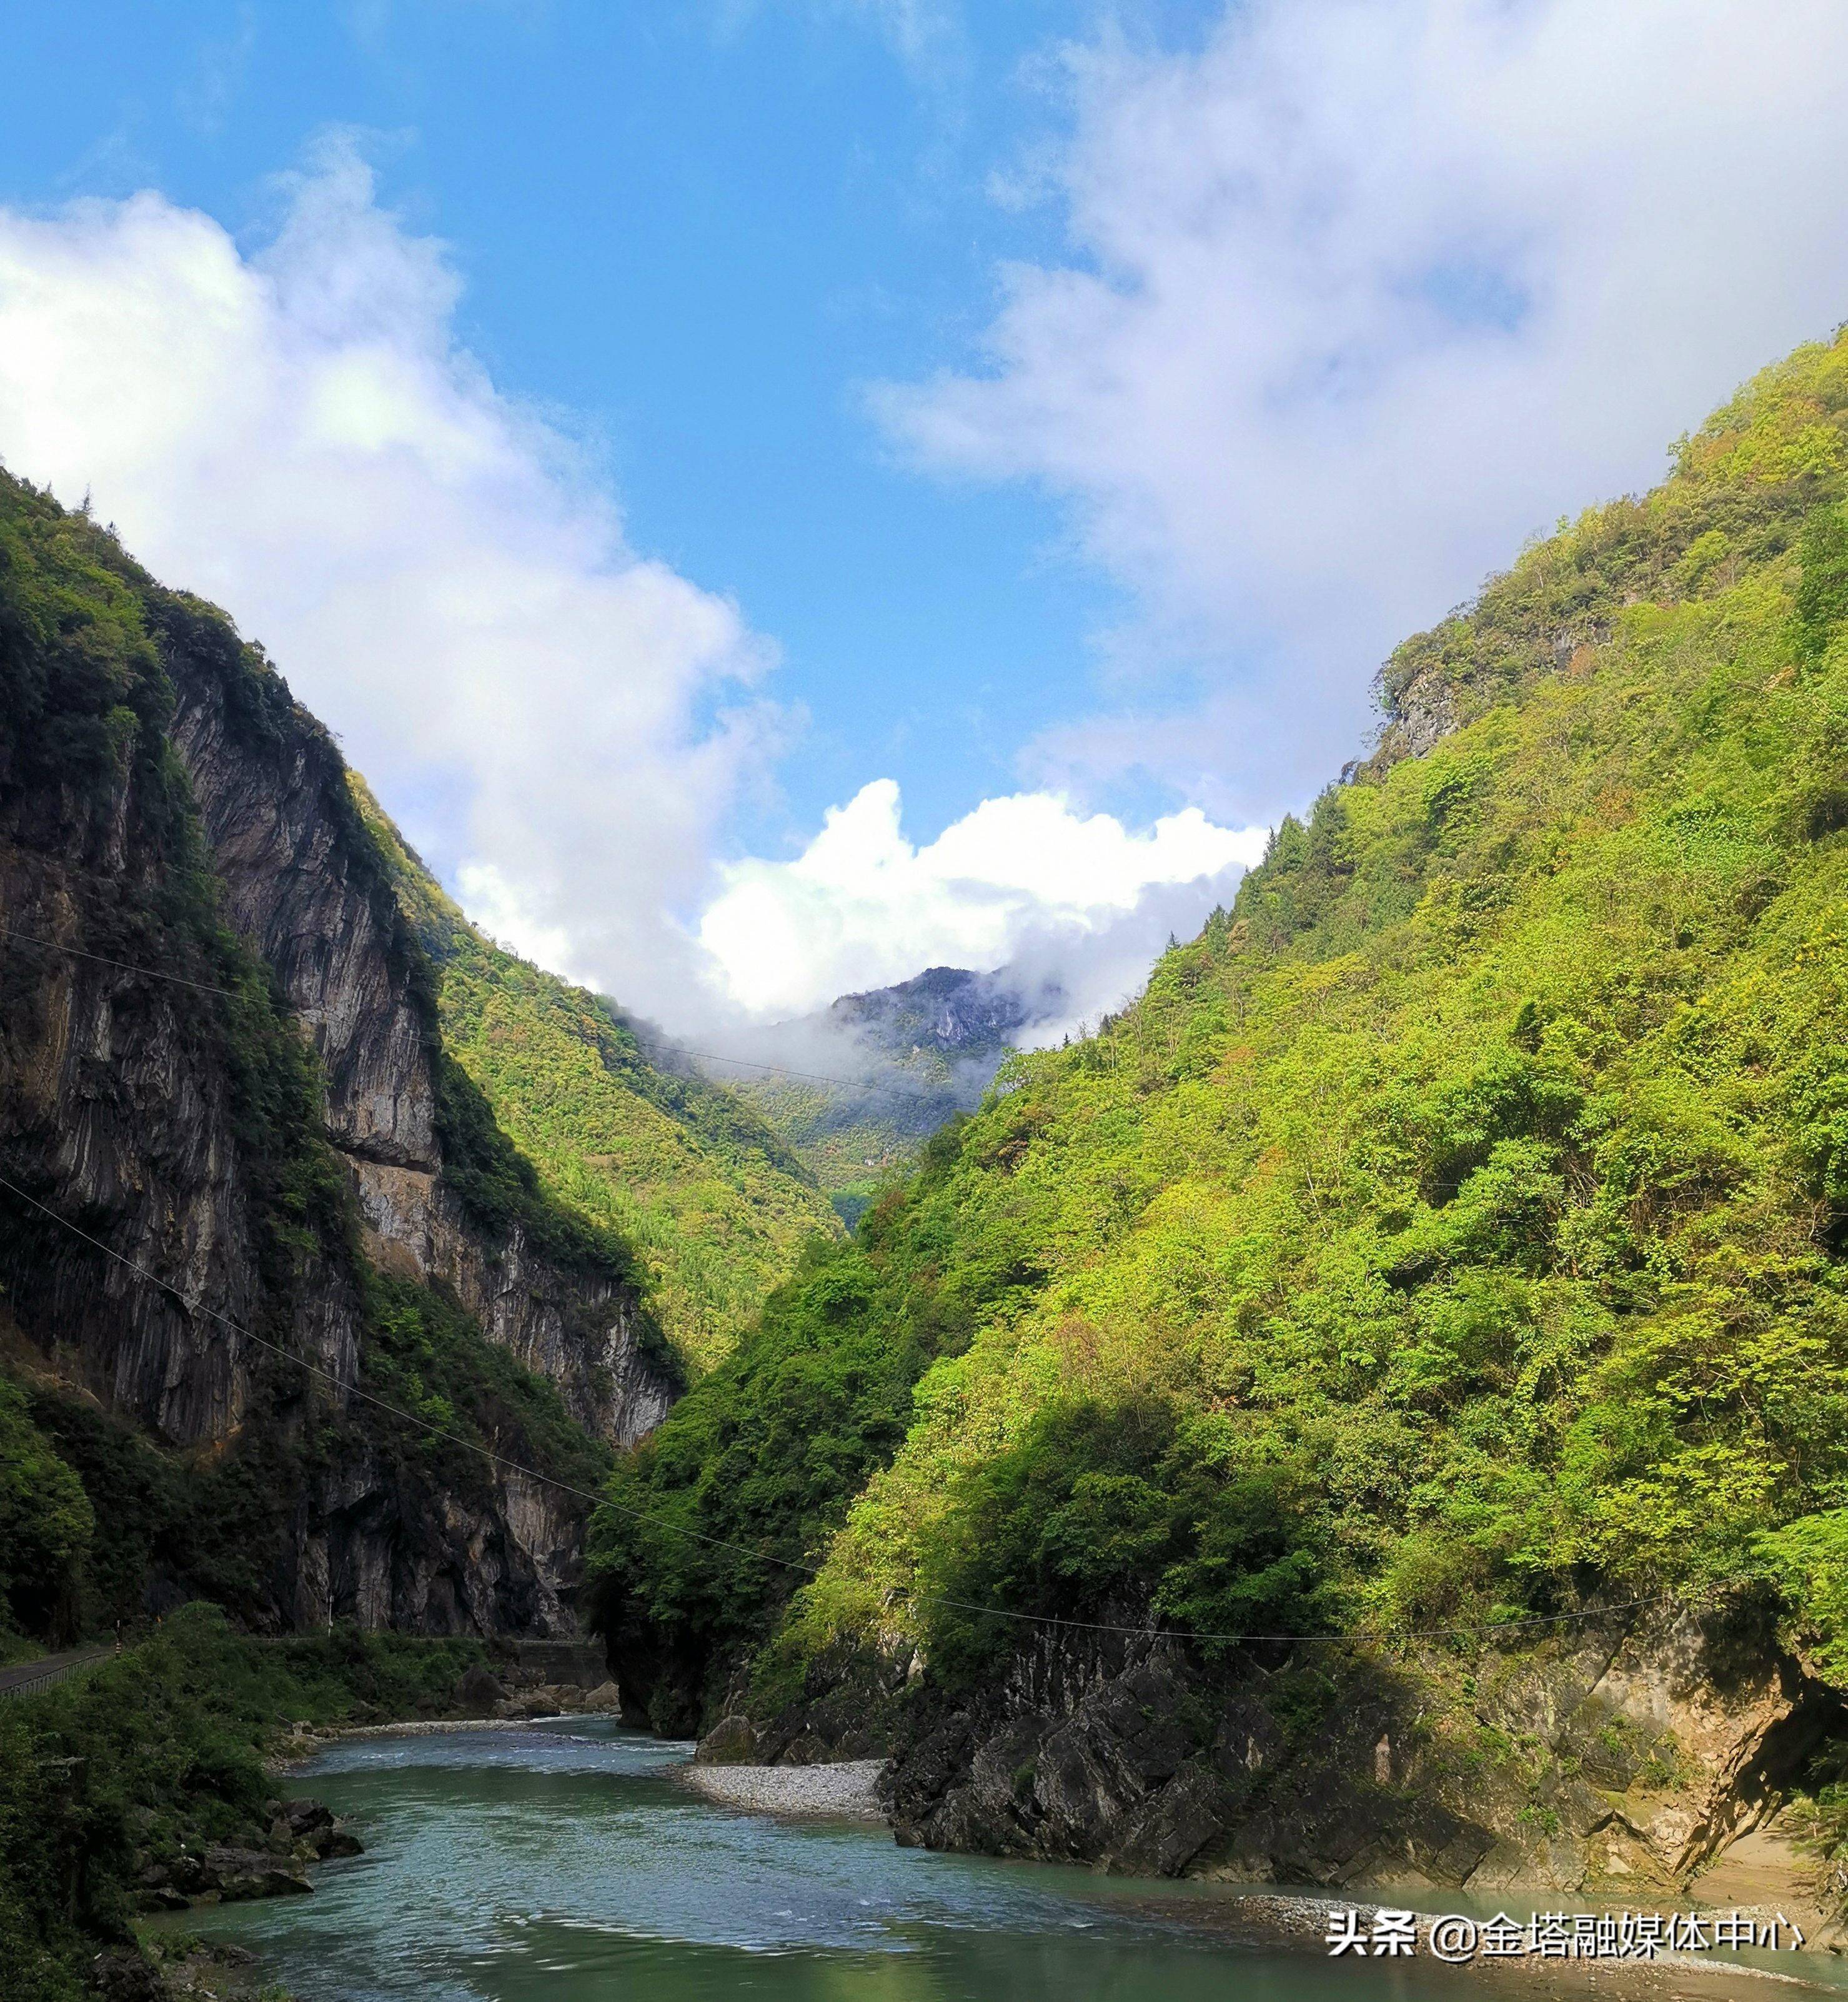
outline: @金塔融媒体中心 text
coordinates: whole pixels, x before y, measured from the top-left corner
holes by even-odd
[[[1577,1960],[1652,1960],[1665,1955],[1690,1955],[1747,1949],[1794,1951],[1805,1944],[1802,1930],[1780,1912],[1766,1917],[1744,1912],[1677,1912],[1532,1913],[1522,1920],[1503,1913],[1481,1920],[1456,1913],[1428,1915],[1404,1910],[1335,1907],[1330,1911],[1325,1939],[1330,1956],[1366,1958],[1414,1957],[1423,1952],[1452,1965],[1484,1959]]]

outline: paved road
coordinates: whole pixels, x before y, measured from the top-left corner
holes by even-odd
[[[0,1669],[0,1697],[25,1694],[51,1686],[76,1670],[107,1658],[114,1651],[112,1647],[82,1648],[44,1657]]]

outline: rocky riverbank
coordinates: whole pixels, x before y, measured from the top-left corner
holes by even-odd
[[[363,1853],[363,1843],[321,1803],[311,1798],[275,1798],[265,1805],[267,1826],[261,1843],[186,1844],[169,1857],[148,1858],[134,1875],[137,1903],[143,1912],[183,1910],[197,1905],[310,1892],[314,1889],[306,1871],[311,1863]]]
[[[1752,1615],[1668,1610],[1656,1617],[1617,1616],[1462,1662],[1442,1652],[1276,1648],[1213,1668],[1168,1636],[1055,1635],[1022,1650],[1006,1674],[960,1697],[905,1682],[904,1664],[848,1661],[776,1718],[723,1717],[700,1746],[705,1767],[747,1761],[804,1773],[888,1750],[877,1793],[902,1844],[1099,1865],[1129,1875],[1327,1886],[1330,1891],[1454,1888],[1475,1899],[1532,1891],[1589,1906],[1684,1899],[1797,1917],[1811,1939],[1842,1940],[1834,1899],[1778,1821],[1783,1803],[1848,1724],[1840,1691],[1812,1676]]]

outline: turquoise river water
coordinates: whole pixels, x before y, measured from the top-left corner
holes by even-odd
[[[263,1975],[313,2002],[1416,2002],[1509,1992],[1508,1983],[1424,1962],[1330,1961],[1318,1951],[1257,1948],[1238,1937],[1236,1895],[1212,1887],[1137,1883],[1081,1871],[901,1850],[878,1825],[773,1821],[706,1803],[675,1781],[689,1751],[606,1723],[573,1719],[521,1729],[349,1739],[320,1756],[295,1781],[350,1819],[368,1845],[365,1855],[319,1869],[315,1896],[193,1911],[180,1924],[253,1951]]]

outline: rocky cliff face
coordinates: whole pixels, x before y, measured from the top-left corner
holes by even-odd
[[[1574,624],[1525,633],[1522,646],[1510,649],[1480,687],[1458,682],[1454,667],[1432,643],[1445,629],[1407,641],[1381,669],[1374,685],[1383,717],[1372,755],[1344,769],[1344,779],[1362,769],[1377,777],[1400,760],[1422,756],[1524,677],[1570,671],[1588,661],[1592,650],[1608,640],[1611,628],[1607,619],[1586,618]]]
[[[4,1074],[0,1076],[0,1169],[103,1243],[102,1252],[25,1209],[12,1208],[0,1226],[0,1266],[9,1313],[59,1369],[179,1445],[232,1438],[246,1423],[261,1350],[203,1312],[207,1306],[244,1328],[263,1320],[257,1223],[236,1133],[233,1079],[201,1031],[200,997],[74,954],[135,947],[90,917],[99,882],[123,888],[136,870],[127,860],[112,877],[96,868],[102,857],[61,842],[76,829],[47,804],[12,794],[0,816],[0,906],[9,930],[68,945],[69,954],[9,940],[5,967]],[[302,1290],[314,1306],[295,1321],[298,1352],[334,1376],[350,1379],[357,1366],[360,1307],[356,1285],[317,1246],[304,1257]]]
[[[554,1385],[584,1432],[617,1446],[657,1423],[673,1395],[636,1292],[619,1271],[535,1241],[536,1198],[493,1217],[459,1184],[441,1051],[421,964],[326,737],[215,613],[156,588],[89,525],[0,475],[0,657],[9,713],[0,720],[0,1174],[63,1222],[0,1190],[0,1313],[58,1374],[201,1465],[264,1447],[288,1491],[262,1497],[283,1527],[259,1552],[247,1616],[277,1627],[350,1617],[368,1626],[543,1633],[567,1631],[584,1505],[553,1486],[468,1458],[454,1468],[417,1458],[347,1388],[364,1377],[376,1272],[433,1287],[469,1313],[483,1334]]]
[[[1811,1679],[1757,1622],[1682,1614],[1641,1626],[1594,1625],[1518,1652],[1485,1651],[1470,1677],[1441,1660],[1358,1661],[1336,1649],[1300,1650],[1210,1675],[1170,1638],[1047,1638],[1017,1658],[1006,1679],[965,1704],[916,1710],[901,1728],[884,1788],[901,1843],[1106,1864],[1132,1872],[1343,1885],[1421,1882],[1491,1894],[1518,1885],[1592,1893],[1624,1884],[1679,1886],[1773,1807],[1821,1743],[1848,1721],[1839,1693]]]
[[[216,1456],[268,1428],[295,1433],[350,1401],[319,1380],[279,1382],[277,1358],[248,1328],[346,1384],[359,1376],[364,1320],[361,1275],[340,1243],[302,1243],[285,1296],[274,1284],[232,1070],[199,1016],[210,998],[65,954],[15,945],[7,954],[0,1088],[0,1169],[107,1249],[100,1250],[16,1204],[0,1219],[0,1281],[9,1316],[60,1376],[180,1449]],[[359,1433],[332,1463],[308,1467],[291,1498],[281,1549],[246,1612],[277,1627],[322,1625],[332,1618],[434,1631],[567,1631],[584,1511],[567,1496],[513,1475],[466,1498],[410,1480],[389,1456]],[[24,842],[16,797],[0,822],[0,904],[10,930],[131,949],[84,921],[96,879]]]
[[[349,1163],[364,1219],[367,1250],[383,1270],[448,1287],[491,1339],[558,1386],[577,1421],[613,1446],[629,1446],[659,1423],[673,1397],[671,1382],[645,1353],[642,1317],[634,1289],[591,1274],[560,1272],[516,1222],[494,1241],[472,1221],[445,1174],[438,1114],[440,1045],[420,957],[368,835],[354,811],[338,752],[306,718],[248,689],[234,662],[214,661],[221,641],[183,612],[168,619],[166,656],[177,699],[171,736],[186,765],[232,923],[274,971],[291,1008],[311,1034],[326,1081],[326,1131]]]

